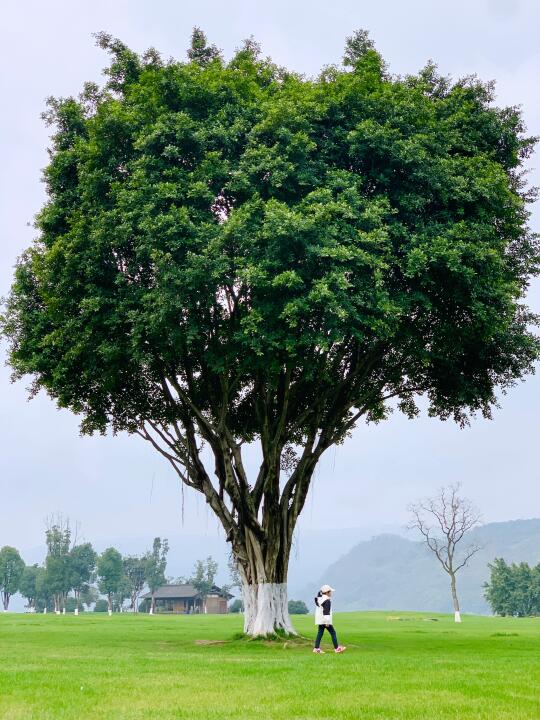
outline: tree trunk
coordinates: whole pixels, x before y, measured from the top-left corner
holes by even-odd
[[[108,595],[108,615],[111,616],[112,616],[112,596],[110,592]]]
[[[150,608],[149,613],[149,614],[153,615],[155,610],[155,599],[154,595],[152,595]]]
[[[451,574],[451,587],[453,603],[455,619],[456,624],[461,622],[460,608],[456,588],[456,581],[455,574]]]
[[[244,632],[253,637],[270,635],[280,632],[293,635],[297,634],[290,620],[288,609],[287,585],[286,581],[290,546],[284,539],[274,547],[264,546],[254,538],[253,533],[248,530],[246,534],[247,545],[246,554],[249,559],[247,563],[237,556],[238,565],[242,582],[241,586],[244,608]]]
[[[248,584],[242,583],[242,592],[244,607],[244,632],[251,636],[261,636],[273,634],[277,631],[282,631],[288,634],[297,634],[290,620],[288,608],[287,583],[270,583]]]
[[[2,594],[3,604],[3,608],[4,612],[7,612],[8,610],[10,598],[10,593],[5,592]]]

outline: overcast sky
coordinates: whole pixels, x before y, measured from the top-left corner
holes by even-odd
[[[341,58],[346,36],[359,27],[367,28],[394,73],[416,72],[432,57],[442,73],[457,76],[474,73],[497,82],[498,104],[521,104],[530,134],[540,134],[540,100],[538,95],[540,4],[533,0],[455,0],[451,4],[422,0],[368,2],[364,0],[272,0],[268,2],[184,0],[61,2],[57,0],[3,3],[0,35],[2,112],[0,116],[1,160],[0,199],[0,297],[8,292],[15,258],[30,244],[35,232],[29,225],[45,198],[40,176],[47,159],[48,130],[39,118],[47,96],[78,94],[85,80],[99,81],[108,57],[95,45],[91,33],[105,29],[139,52],[153,45],[166,57],[184,58],[192,27],[198,24],[228,57],[245,37],[253,35],[276,62],[310,75]],[[2,346],[0,376],[0,547],[6,543],[27,550],[42,543],[45,517],[59,511],[81,525],[83,535],[99,547],[115,538],[176,537],[189,533],[215,538],[218,530],[203,501],[187,490],[183,523],[181,513],[181,491],[177,479],[162,460],[137,437],[80,438],[77,419],[44,396],[27,403],[24,384],[11,385]],[[405,524],[407,503],[449,482],[462,481],[464,492],[478,504],[486,521],[540,516],[538,433],[540,377],[530,377],[506,396],[491,422],[478,420],[467,430],[424,417],[412,422],[396,415],[380,426],[361,426],[344,446],[328,452],[315,477],[301,524],[306,529],[353,527],[373,531]],[[536,283],[530,291],[529,304],[540,312],[540,284]],[[540,185],[539,153],[531,161],[531,183]],[[531,221],[538,230],[540,215],[537,208]]]

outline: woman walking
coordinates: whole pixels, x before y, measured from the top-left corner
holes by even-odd
[[[337,635],[332,623],[331,597],[334,590],[330,585],[323,585],[315,598],[315,623],[318,627],[317,635],[313,652],[319,654],[324,654],[320,647],[321,640],[325,629],[327,629],[331,636],[335,652],[340,654],[347,648],[338,644]]]

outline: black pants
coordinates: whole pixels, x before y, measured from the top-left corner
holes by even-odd
[[[318,626],[318,631],[315,643],[315,648],[319,648],[323,635],[325,629],[327,629],[331,636],[334,648],[338,648],[338,642],[336,632],[332,624],[328,625],[322,624]]]

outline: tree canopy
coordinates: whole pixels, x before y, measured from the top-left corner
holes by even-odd
[[[121,554],[114,547],[108,547],[97,559],[97,564],[98,586],[100,592],[107,595],[109,612],[112,612],[112,599],[114,594],[118,592],[123,580],[123,566]]]
[[[6,612],[9,606],[9,602],[12,595],[20,589],[20,583],[24,573],[25,568],[25,564],[16,548],[9,546],[5,546],[0,549],[0,598],[3,604],[3,608]]]
[[[485,595],[494,613],[504,616],[516,616],[520,617],[531,616],[540,614],[540,564],[531,568],[526,562],[507,564],[503,558],[497,558],[489,565],[490,571],[490,583],[484,583]]]
[[[227,62],[196,28],[187,62],[164,61],[153,48],[141,56],[104,32],[96,40],[112,56],[103,87],[87,82],[80,96],[49,100],[45,118],[54,128],[49,164],[43,172],[49,199],[35,220],[39,236],[19,261],[4,321],[15,376],[32,375],[35,393],[42,387],[61,405],[81,415],[83,432],[127,431],[139,433],[166,457],[185,484],[203,493],[225,529],[248,583],[283,582],[294,525],[304,504],[313,470],[323,451],[345,439],[360,418],[376,421],[386,418],[391,400],[411,418],[418,412],[416,398],[424,395],[431,415],[465,424],[477,412],[489,417],[498,395],[532,369],[540,347],[531,327],[537,321],[523,302],[530,278],[538,272],[539,244],[527,225],[532,192],[525,184],[523,165],[535,142],[526,134],[519,108],[495,106],[493,85],[471,77],[451,81],[429,63],[417,75],[393,76],[363,30],[348,39],[343,66],[326,67],[317,78],[305,78],[261,57],[259,45],[250,39]],[[263,460],[257,478],[247,478],[240,446],[259,441]],[[214,454],[216,482],[212,480],[200,454],[204,442]]]

